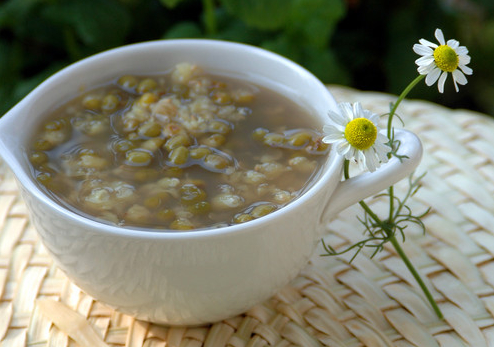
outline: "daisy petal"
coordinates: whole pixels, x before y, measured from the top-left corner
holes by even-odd
[[[473,71],[472,69],[468,67],[463,65],[459,65],[459,67],[463,72],[464,74],[468,75],[472,75]]]
[[[391,148],[388,143],[389,143],[389,140],[385,135],[386,139],[385,141],[380,141],[375,143],[374,146],[375,147],[377,151],[382,152],[386,155],[391,151]]]
[[[465,65],[470,63],[471,59],[471,57],[467,55],[460,55],[458,56],[459,60],[459,62],[458,60],[459,65]]]
[[[335,112],[329,111],[328,114],[329,117],[334,124],[333,125],[337,127],[341,127],[344,131],[344,128],[348,122],[348,119],[347,119],[342,115],[338,112]]]
[[[370,120],[373,124],[377,126],[380,119],[379,115],[372,113],[371,114],[366,116],[366,118]]]
[[[429,41],[424,39],[420,39],[419,41],[422,45],[434,48],[437,48],[438,46],[438,45]]]
[[[379,133],[377,134],[376,143],[380,143],[385,144],[389,142],[389,140],[387,136],[381,133]]]
[[[344,136],[340,133],[332,133],[334,134],[329,134],[325,136],[322,138],[322,142],[325,143],[329,144],[344,139]]]
[[[418,65],[422,66],[426,66],[433,63],[434,61],[434,57],[432,56],[423,56],[419,58],[414,62]]]
[[[327,135],[333,133],[340,133],[344,132],[344,128],[339,127],[341,126],[331,124],[327,124],[323,126],[323,132]]]
[[[443,93],[444,91],[444,85],[447,78],[447,72],[443,72],[440,77],[438,83],[438,89],[440,93]]]
[[[445,45],[445,41],[443,33],[441,29],[436,29],[435,32],[435,36],[437,40],[438,40],[441,45]]]
[[[459,90],[458,85],[456,79],[453,78],[453,82],[456,92],[460,91]]]
[[[456,49],[455,50],[458,55],[467,55],[469,51],[468,50],[466,46],[461,46]]]
[[[355,159],[359,152],[349,144],[348,143],[349,149],[346,153],[344,157],[346,158],[344,159],[350,160],[354,157]]]
[[[452,73],[454,81],[461,85],[464,85],[468,83],[468,82],[465,76],[460,70],[457,69]]]
[[[355,116],[355,118],[366,118],[368,117],[365,117],[365,113],[363,108],[360,102],[355,102],[353,106],[353,112]]]
[[[360,151],[359,151],[357,155],[356,154],[355,159],[358,164],[360,170],[364,171],[366,168],[366,159],[364,154]]]
[[[422,75],[426,75],[428,74],[436,68],[436,67],[435,63],[434,63],[427,66],[419,66],[417,70]]]
[[[454,49],[454,50],[459,47],[459,42],[457,40],[451,39],[447,41],[447,45]]]
[[[377,168],[379,165],[372,149],[367,150],[363,151],[364,157],[365,155],[365,160],[366,166],[370,172],[374,172]]]
[[[425,56],[431,55],[433,54],[433,50],[431,48],[421,44],[414,44],[413,49],[414,52],[420,55]]]
[[[342,115],[346,118],[347,122],[353,120],[354,118],[353,110],[351,104],[349,103],[344,102],[339,104],[340,110],[342,111]]]
[[[337,143],[335,143],[337,152],[339,155],[346,156],[347,154],[351,149],[351,145],[346,141],[341,141]]]
[[[431,72],[427,74],[425,81],[425,83],[429,86],[433,85],[438,79],[440,75],[441,71],[439,68],[434,68]]]

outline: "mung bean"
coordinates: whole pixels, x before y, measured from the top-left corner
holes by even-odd
[[[180,146],[175,148],[170,152],[168,157],[171,164],[179,166],[184,164],[187,163],[189,156],[189,151],[186,147],[182,146]]]

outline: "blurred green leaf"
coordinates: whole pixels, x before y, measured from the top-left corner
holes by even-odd
[[[416,73],[415,56],[411,48],[421,37],[434,41],[434,28],[442,28],[447,38],[455,38],[470,49],[474,74],[469,76],[467,85],[461,87],[461,93],[449,93],[453,83],[447,83],[447,93],[441,94],[420,83],[410,97],[430,100],[451,107],[467,107],[494,114],[494,102],[492,82],[494,75],[494,1],[490,0],[416,0],[412,2],[391,2],[383,0],[358,1],[340,0],[0,0],[0,110],[4,111],[57,68],[91,54],[127,43],[165,38],[203,37],[241,42],[263,47],[287,57],[309,69],[324,82],[348,84],[359,89],[370,89],[398,94]]]
[[[17,28],[22,27],[17,24],[25,22],[28,18],[28,14],[35,5],[44,0],[11,0],[7,1],[0,5],[0,28],[7,26],[10,27]]]
[[[445,3],[453,7],[456,7],[458,11],[463,13],[468,12],[472,13],[473,12],[481,13],[485,15],[492,14],[494,10],[494,1],[490,0],[463,0],[461,1],[457,1],[447,2]]]
[[[345,12],[344,4],[342,0],[293,0],[289,19],[287,25],[289,32],[297,32],[301,35],[301,39],[307,45],[320,48],[326,47],[338,21],[344,16]]]
[[[145,0],[117,0],[120,2],[126,5],[130,5],[134,7],[137,5],[141,4],[143,1],[147,1]]]
[[[16,103],[19,101],[32,90],[49,77],[53,74],[60,70],[68,64],[69,62],[59,61],[54,63],[39,73],[35,75],[25,79],[16,84],[12,94],[13,99]]]
[[[176,7],[179,3],[185,1],[183,0],[160,0],[161,3],[165,6],[171,9],[172,8]]]
[[[15,102],[12,102],[11,94],[12,94],[11,86],[10,86],[6,84],[0,84],[0,116],[3,116],[14,104],[15,106]]]
[[[220,0],[228,11],[240,19],[245,22],[245,24],[259,29],[272,30],[278,29],[285,25],[291,13],[292,0],[251,0],[247,1],[241,0]]]
[[[7,111],[13,104],[12,99],[12,92],[20,77],[19,68],[20,63],[19,58],[19,51],[18,47],[11,46],[3,40],[0,40],[0,115]]]
[[[267,38],[271,36],[271,33],[267,33],[251,27],[248,27],[244,22],[232,19],[228,21],[223,20],[223,25],[219,31],[215,34],[209,36],[209,38],[216,39],[246,43],[254,45],[259,45],[262,40]]]
[[[122,44],[130,28],[131,20],[131,15],[126,9],[116,1],[112,0],[72,0],[68,1],[57,2],[56,5],[51,6],[46,9],[46,15],[54,21],[74,29],[78,37],[85,44],[96,50],[102,50]]]
[[[283,56],[296,62],[301,63],[303,57],[302,46],[292,39],[287,35],[279,34],[275,38],[268,40],[262,41],[261,47],[277,53]]]
[[[20,77],[20,71],[23,63],[22,60],[22,55],[21,46],[18,44],[10,45],[4,40],[0,40],[0,84],[9,84],[14,83],[16,79]]]
[[[350,80],[348,71],[338,61],[332,51],[327,48],[319,48],[307,47],[304,51],[304,66],[319,78],[324,83],[348,84]]]
[[[203,9],[203,13],[202,17],[206,31],[207,35],[213,35],[217,33],[217,24],[215,6],[214,0],[202,0]]]
[[[29,20],[23,21],[23,26],[16,26],[20,29],[16,30],[19,39],[23,39],[25,47],[32,49],[38,48],[38,46],[48,46],[51,48],[56,48],[62,50],[64,49],[63,36],[59,26],[57,26],[57,23],[46,17],[44,14],[45,9],[50,7],[40,7],[33,10],[29,15]],[[39,55],[37,58],[42,60],[44,59],[43,55]],[[50,50],[51,56],[54,52]]]
[[[163,38],[167,39],[182,38],[194,38],[201,37],[202,35],[201,29],[197,23],[189,21],[183,21],[185,22],[180,22],[175,25],[169,29],[163,37]]]

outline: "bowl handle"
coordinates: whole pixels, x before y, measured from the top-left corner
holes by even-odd
[[[373,172],[365,172],[349,179],[339,182],[336,188],[327,203],[321,218],[321,222],[326,222],[333,218],[340,212],[350,206],[368,197],[376,194],[389,187],[412,173],[421,161],[423,151],[422,145],[418,137],[414,133],[401,129],[395,129],[395,139],[401,143],[398,152],[399,156],[407,156],[401,160],[396,157],[392,157],[389,161]]]

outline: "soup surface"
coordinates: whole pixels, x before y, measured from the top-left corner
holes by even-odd
[[[81,94],[57,109],[39,129],[31,144],[30,161],[37,180],[52,197],[73,211],[118,225],[173,230],[186,230],[225,226],[249,221],[266,215],[284,206],[302,193],[328,153],[328,146],[321,141],[323,135],[315,129],[321,127],[306,111],[294,102],[274,92],[247,82],[205,73],[196,65],[181,62],[168,74],[156,76],[121,76],[110,82]]]

